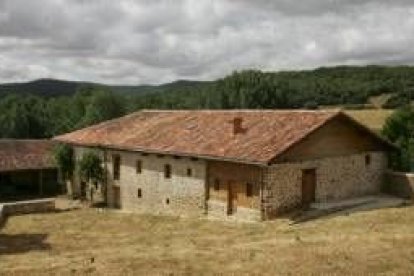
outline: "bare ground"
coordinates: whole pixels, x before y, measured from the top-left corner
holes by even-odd
[[[394,208],[355,213],[347,216],[338,216],[292,225],[290,219],[279,219],[273,222],[257,223],[229,223],[199,219],[184,219],[120,213],[93,209],[83,209],[47,214],[40,214],[11,217],[0,233],[0,274],[25,275],[48,274],[150,275],[159,274],[181,274],[200,275],[219,274],[320,274],[371,274],[375,273],[394,274],[414,274],[414,206],[403,208]]]

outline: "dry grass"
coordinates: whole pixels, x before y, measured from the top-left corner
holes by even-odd
[[[396,96],[396,93],[385,93],[377,96],[373,96],[368,99],[368,103],[370,104],[376,108],[382,108],[392,97]]]
[[[51,214],[26,215],[11,218],[0,235],[0,274],[34,275],[39,274],[101,274],[112,275],[137,274],[192,274],[196,275],[220,273],[229,274],[249,273],[264,274],[286,274],[333,273],[346,274],[389,273],[389,274],[414,272],[414,207],[387,209],[358,213],[294,225],[290,225],[288,220],[280,219],[272,222],[249,224],[239,224],[197,219],[184,219],[105,212],[87,209]]]
[[[346,110],[345,112],[361,123],[365,124],[367,126],[375,131],[379,132],[382,128],[384,125],[386,120],[394,111],[395,110],[385,109],[370,109],[366,110]]]

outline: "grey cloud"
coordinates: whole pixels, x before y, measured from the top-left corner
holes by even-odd
[[[52,77],[113,83],[159,83],[179,78],[210,79],[220,77],[234,70],[253,68],[268,70],[311,68],[325,65],[380,63],[388,64],[405,63],[412,64],[414,60],[413,42],[414,22],[414,2],[406,0],[387,1],[383,0],[309,0],[303,1],[279,0],[237,0],[184,0],[180,1],[164,0],[154,1],[108,0],[0,0],[0,81],[16,81],[44,77]]]

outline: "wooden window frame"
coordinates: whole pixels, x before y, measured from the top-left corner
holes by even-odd
[[[365,166],[370,166],[372,161],[371,155],[370,154],[366,154],[365,157]]]
[[[113,170],[113,179],[115,180],[119,180],[121,176],[121,156],[119,154],[115,154],[112,156]]]
[[[164,178],[167,179],[171,179],[172,173],[172,168],[170,164],[165,164],[164,167]]]
[[[136,174],[141,174],[142,172],[142,160],[138,159],[137,161],[136,159]]]

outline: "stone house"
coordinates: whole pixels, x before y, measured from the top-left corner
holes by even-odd
[[[37,198],[53,196],[61,192],[61,187],[58,180],[58,170],[52,155],[52,150],[55,142],[47,140],[11,140],[0,140],[0,200],[4,201],[25,199],[30,198]]]
[[[318,202],[337,200],[379,193],[387,166],[387,152],[394,149],[392,145],[359,123],[340,111],[299,111],[245,110],[165,111],[156,110],[139,112],[57,137],[56,141],[73,145],[76,158],[80,158],[84,151],[93,149],[100,152],[106,174],[106,194],[108,205],[128,211],[190,216],[204,214],[223,217],[229,216],[238,219],[261,220],[270,219],[290,210]],[[75,194],[81,191],[79,180],[75,179],[71,185],[71,192]]]

